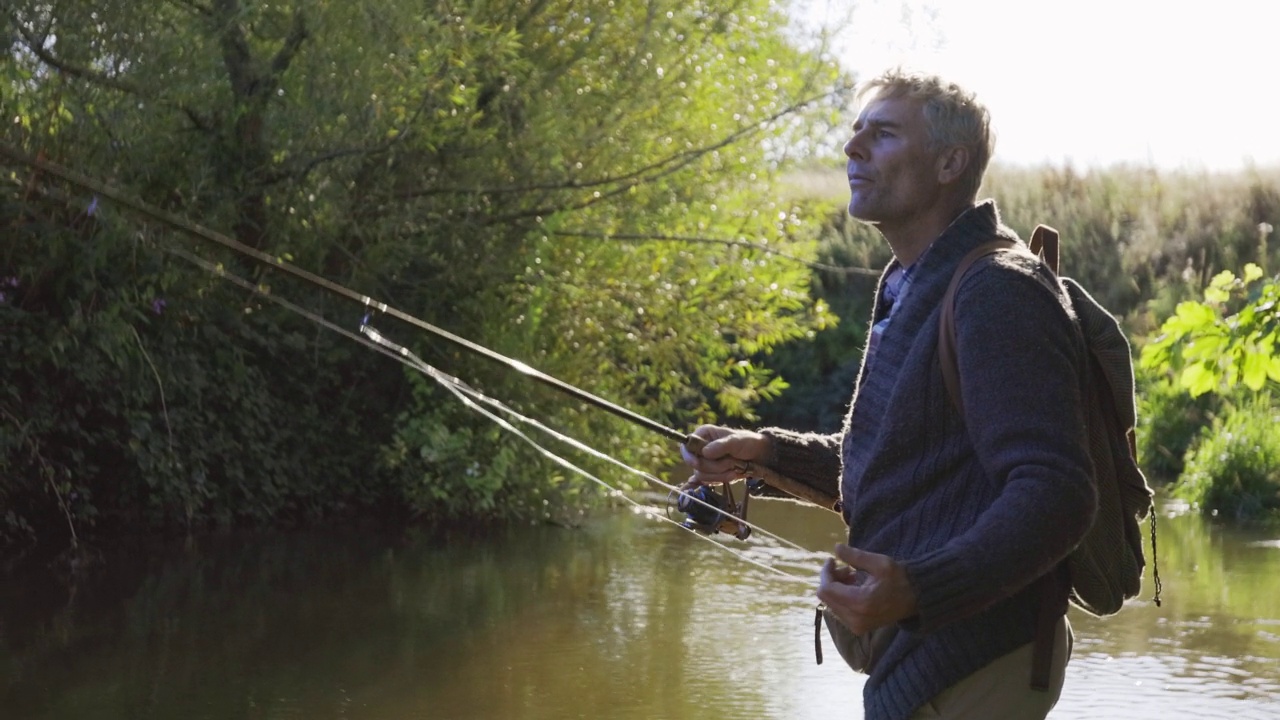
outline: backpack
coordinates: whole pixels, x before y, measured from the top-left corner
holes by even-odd
[[[1156,521],[1152,491],[1136,462],[1134,375],[1130,347],[1116,319],[1073,279],[1058,276],[1059,236],[1055,229],[1039,224],[1033,233],[1028,248],[1053,272],[1067,292],[1088,350],[1084,407],[1095,484],[1099,503],[1095,520],[1078,547],[1065,558],[1070,603],[1095,616],[1109,616],[1119,611],[1126,600],[1137,596],[1145,563],[1139,522],[1150,515],[1156,606],[1160,605],[1161,585],[1156,562]],[[955,292],[968,269],[980,258],[999,251],[1017,251],[1015,242],[1000,240],[979,246],[960,261],[944,297],[939,332],[939,356],[945,384],[956,409],[963,410],[955,349],[956,335],[954,316]],[[1038,646],[1036,655],[1047,657],[1049,652]],[[1037,632],[1037,645],[1042,646],[1043,632]]]

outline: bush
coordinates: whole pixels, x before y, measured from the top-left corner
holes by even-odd
[[[1184,390],[1178,387],[1167,374],[1158,374],[1138,369],[1138,425],[1136,429],[1139,462],[1144,472],[1157,483],[1171,481],[1183,474],[1186,452],[1222,406],[1221,398],[1216,394],[1206,394],[1194,399]]]
[[[207,526],[312,521],[348,513],[381,503],[389,493],[374,472],[377,438],[387,437],[401,378],[385,371],[354,345],[157,250],[163,238],[133,229],[104,209],[91,216],[55,198],[34,194],[24,200],[0,195],[0,228],[7,236],[0,248],[0,501],[0,548],[126,529],[193,529]]]
[[[1187,457],[1186,470],[1175,488],[1175,495],[1196,505],[1204,512],[1239,520],[1263,520],[1280,521],[1280,436],[1273,429],[1280,420],[1280,408],[1269,394],[1261,394],[1220,417],[1202,435]]]

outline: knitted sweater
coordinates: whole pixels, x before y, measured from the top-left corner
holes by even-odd
[[[911,283],[869,362],[864,361],[842,432],[831,436],[766,429],[774,441],[774,469],[797,480],[830,490],[838,479],[851,546],[893,557],[904,566],[917,597],[918,615],[900,623],[900,632],[876,665],[863,690],[866,720],[901,720],[943,690],[1033,638],[1042,594],[1036,580],[1053,570],[1082,539],[1096,511],[1082,407],[1085,347],[1063,288],[1037,260],[1026,253],[1001,253],[974,265],[957,291],[955,310],[958,363],[965,414],[961,419],[945,388],[936,351],[941,299],[962,256],[996,236],[1017,239],[999,220],[994,203],[988,200],[961,215],[914,264]],[[886,315],[878,290],[873,323]],[[1066,608],[1065,588],[1055,603]],[[1029,676],[1008,679],[1012,683],[1029,683]]]

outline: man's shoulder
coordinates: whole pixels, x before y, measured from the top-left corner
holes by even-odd
[[[1007,311],[1010,307],[1041,304],[1035,300],[1053,298],[1054,306],[1063,308],[1069,315],[1074,316],[1068,291],[1058,277],[1036,256],[1031,254],[1023,244],[1014,248],[998,251],[982,258],[973,264],[957,288],[957,302],[962,305],[976,304],[990,306]]]

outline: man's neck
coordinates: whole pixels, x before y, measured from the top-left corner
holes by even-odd
[[[900,264],[905,267],[912,265],[945,230],[962,214],[975,206],[974,202],[965,202],[955,205],[945,206],[934,212],[922,214],[909,223],[890,227],[881,225],[879,228]]]

